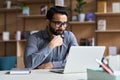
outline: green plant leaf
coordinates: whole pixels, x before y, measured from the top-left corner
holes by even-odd
[[[76,5],[75,12],[80,13],[84,12],[83,11],[83,6],[87,3],[83,0],[75,0],[77,1]]]

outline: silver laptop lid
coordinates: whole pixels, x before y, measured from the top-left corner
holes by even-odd
[[[105,46],[73,46],[70,48],[69,55],[67,57],[67,61],[65,66],[64,73],[73,73],[82,72],[86,72],[86,69],[90,67],[99,67],[99,66],[96,62],[96,58],[100,60],[101,60],[104,54],[105,48]]]

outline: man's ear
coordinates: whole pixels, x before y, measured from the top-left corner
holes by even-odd
[[[50,20],[46,19],[46,25],[49,26],[50,22]]]

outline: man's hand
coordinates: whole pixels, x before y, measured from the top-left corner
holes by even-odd
[[[43,64],[37,67],[39,69],[52,69],[54,67],[52,63],[53,62],[50,62]]]
[[[63,44],[63,40],[61,36],[59,35],[55,36],[53,38],[48,45],[50,45],[48,46],[52,49],[58,46],[61,46]]]

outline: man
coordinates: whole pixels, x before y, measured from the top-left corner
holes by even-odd
[[[30,68],[45,69],[49,69],[61,67],[64,67],[66,61],[66,57],[68,53],[71,46],[78,46],[77,40],[72,32],[68,31],[65,30],[68,25],[68,14],[67,10],[63,7],[58,6],[54,6],[49,9],[46,15],[47,21],[46,19],[47,25],[47,26],[45,30],[42,30],[38,32],[31,35],[27,41],[24,57],[24,61],[25,65],[26,68]]]

